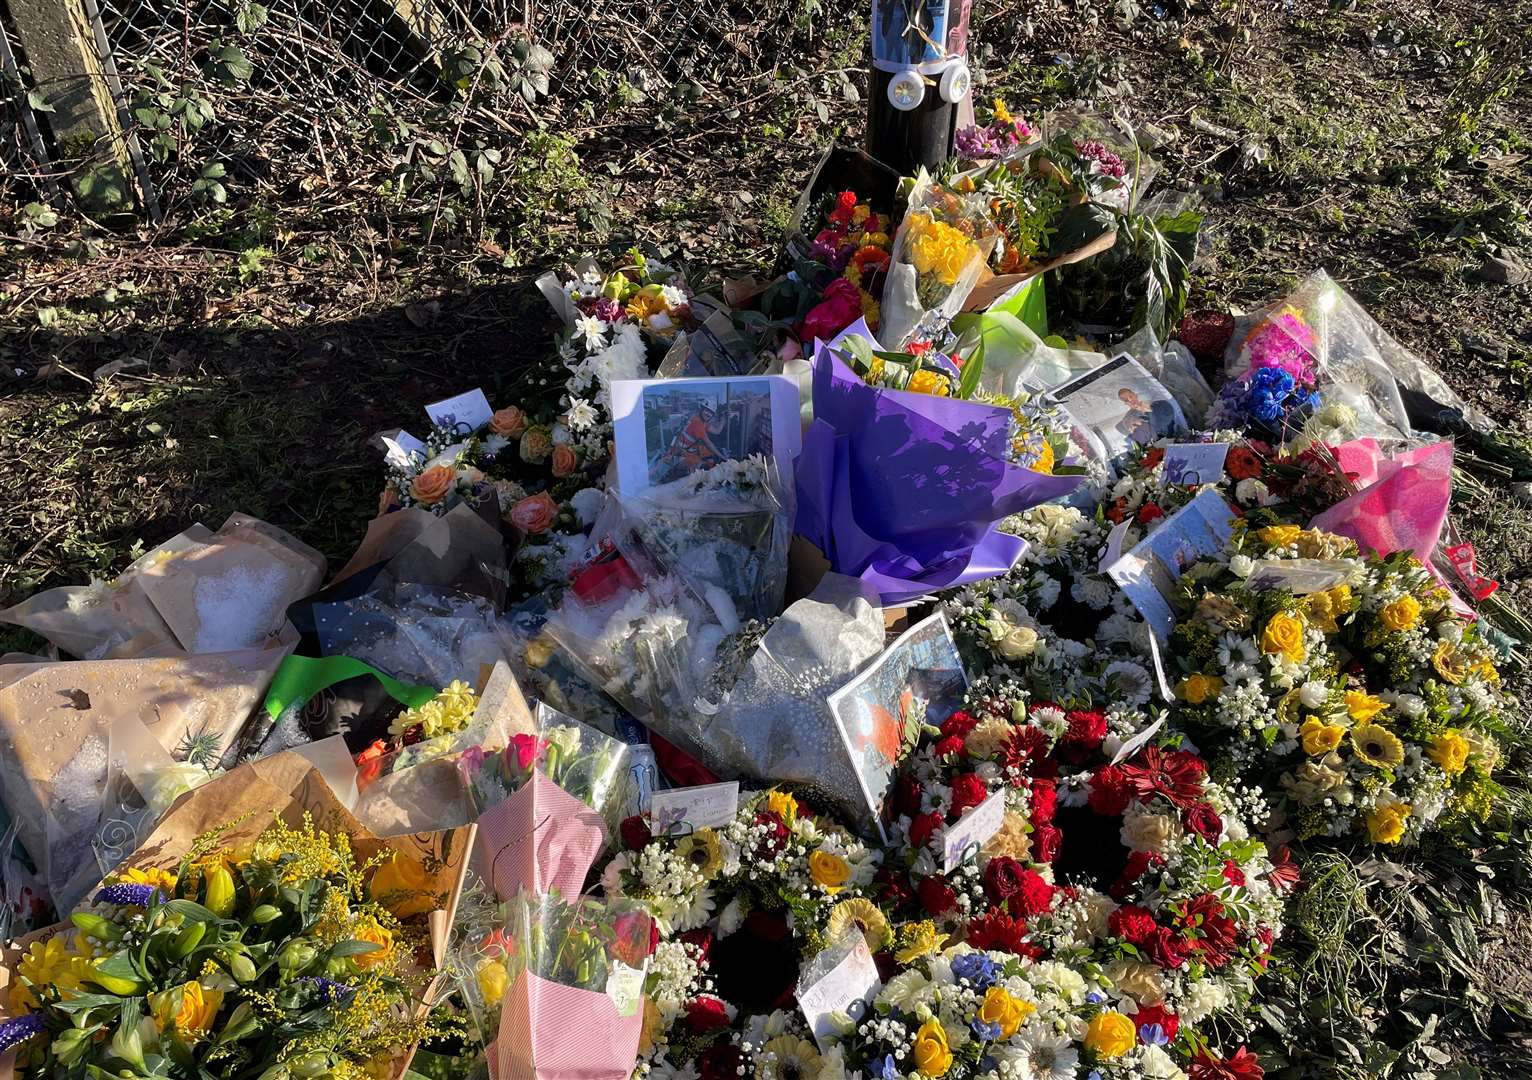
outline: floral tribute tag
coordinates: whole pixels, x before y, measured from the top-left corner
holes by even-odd
[[[853,1022],[858,1022],[883,985],[862,930],[853,928],[806,965],[800,973],[798,999],[799,1005],[821,1050],[829,1050],[829,1038],[839,1033],[836,1014],[841,1014]]]
[[[949,874],[966,860],[970,854],[977,852],[999,829],[1003,823],[1005,807],[1005,792],[1001,790],[994,793],[946,830],[944,842],[944,874]]]
[[[1221,479],[1230,443],[1186,443],[1169,445],[1165,450],[1163,461],[1163,478],[1166,483],[1174,485],[1197,486],[1207,483],[1214,483]]]
[[[656,791],[650,795],[651,830],[657,835],[685,835],[702,828],[722,828],[731,823],[738,813],[739,785],[737,781]]]
[[[434,424],[450,428],[463,435],[470,434],[489,423],[494,414],[482,389],[477,388],[426,406],[425,412]]]

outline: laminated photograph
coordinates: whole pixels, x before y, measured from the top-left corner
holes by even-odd
[[[1106,573],[1124,590],[1161,642],[1167,641],[1175,621],[1174,601],[1181,574],[1200,559],[1220,552],[1230,538],[1234,516],[1223,496],[1216,490],[1210,489],[1203,492],[1165,521],[1158,529],[1110,566]]]
[[[615,436],[619,486],[627,496],[677,480],[728,461],[742,461],[756,455],[774,458],[780,475],[789,476],[801,445],[798,390],[790,378],[764,375],[744,377],[614,381],[612,387]]]
[[[1185,418],[1173,395],[1128,354],[1122,354],[1051,391],[1053,399],[1060,404],[1066,404],[1071,415],[1100,441],[1114,460],[1123,456],[1135,445],[1144,446],[1187,429]]]

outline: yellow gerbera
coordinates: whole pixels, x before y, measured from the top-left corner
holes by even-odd
[[[839,902],[832,910],[827,923],[826,935],[828,940],[834,943],[853,927],[857,927],[863,932],[872,951],[877,952],[891,944],[893,937],[889,922],[880,909],[866,898],[851,898]]]
[[[722,845],[715,831],[710,828],[701,828],[686,836],[677,846],[677,855],[695,868],[708,880],[714,878],[722,867],[723,859]]]
[[[1433,667],[1444,680],[1454,685],[1461,685],[1469,671],[1469,666],[1462,655],[1457,650],[1452,642],[1445,640],[1439,643],[1432,656]]]
[[[1401,764],[1404,756],[1403,744],[1395,734],[1375,722],[1357,725],[1351,732],[1352,748],[1357,758],[1367,764],[1380,769],[1392,769]]]

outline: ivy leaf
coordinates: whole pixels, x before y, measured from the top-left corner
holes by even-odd
[[[46,96],[38,90],[30,89],[27,92],[27,100],[30,107],[36,112],[51,113],[57,111],[48,101]]]

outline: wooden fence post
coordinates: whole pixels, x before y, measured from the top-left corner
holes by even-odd
[[[45,99],[51,111],[42,113],[50,127],[63,164],[74,167],[72,183],[81,200],[97,210],[126,210],[131,204],[128,174],[131,159],[97,47],[93,29],[81,0],[6,0],[19,42],[25,54],[36,89]]]

